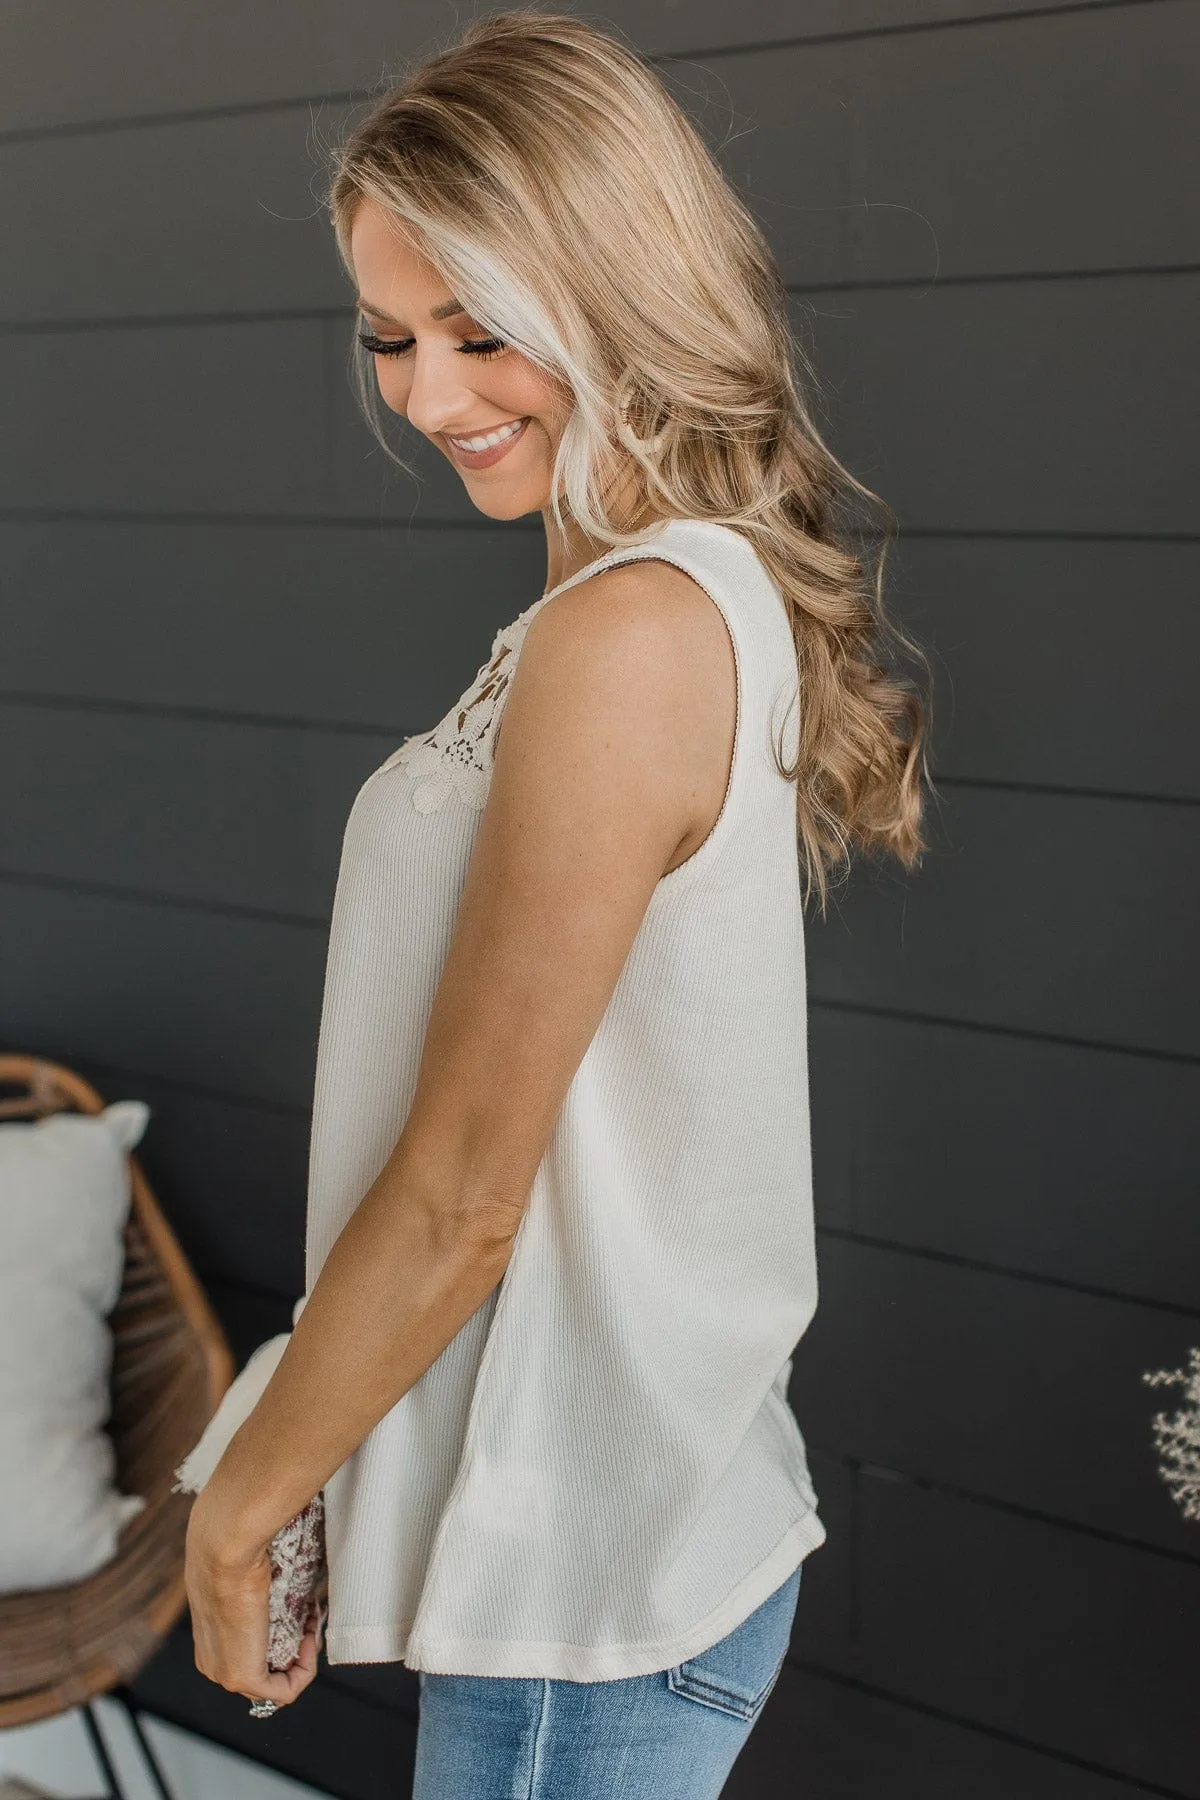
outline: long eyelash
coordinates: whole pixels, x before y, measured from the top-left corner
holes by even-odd
[[[386,341],[369,332],[359,332],[357,336],[359,342],[369,353],[386,356],[401,354],[411,347],[412,339]]]
[[[412,338],[397,340],[384,340],[369,332],[358,332],[357,338],[367,351],[375,355],[392,356],[404,354],[412,347]],[[499,353],[507,347],[505,342],[496,337],[466,342],[459,347],[462,353],[486,359]]]

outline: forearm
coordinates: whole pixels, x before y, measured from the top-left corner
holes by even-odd
[[[208,1485],[209,1503],[234,1522],[243,1542],[230,1552],[264,1543],[314,1495],[394,1405],[414,1385],[497,1285],[511,1256],[512,1235],[455,1222],[448,1208],[434,1197],[431,1184],[417,1180],[399,1148],[357,1208],[333,1246],[297,1320],[285,1353],[254,1411],[234,1435]]]

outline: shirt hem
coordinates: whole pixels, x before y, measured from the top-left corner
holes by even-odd
[[[520,1642],[498,1639],[438,1639],[427,1635],[419,1642],[390,1626],[346,1626],[325,1632],[325,1654],[329,1664],[403,1661],[410,1669],[439,1674],[561,1679],[579,1682],[592,1682],[654,1673],[675,1666],[709,1648],[737,1627],[787,1579],[804,1558],[826,1541],[826,1531],[815,1508],[799,1519],[773,1549],[737,1586],[723,1603],[686,1633],[660,1642],[597,1647],[560,1642]]]

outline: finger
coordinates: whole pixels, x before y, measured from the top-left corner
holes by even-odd
[[[267,1676],[255,1675],[254,1682],[259,1690],[252,1698],[277,1698],[276,1694],[268,1692],[263,1683],[266,1678],[291,1684],[291,1694],[293,1698],[314,1679],[317,1673],[317,1649],[314,1633],[310,1628],[303,1636],[296,1657],[285,1671],[270,1671]]]
[[[307,1685],[315,1676],[317,1672],[316,1646],[313,1632],[307,1631],[300,1644],[297,1657],[285,1673],[287,1678],[296,1681],[299,1687]]]
[[[274,1673],[263,1670],[252,1674],[243,1672],[234,1679],[227,1679],[222,1685],[252,1701],[271,1700],[282,1706],[291,1702],[312,1677],[301,1670],[299,1682],[293,1673],[298,1666],[294,1663],[287,1673]]]
[[[297,1659],[285,1672],[256,1680],[254,1693],[246,1692],[245,1697],[250,1700],[272,1699],[280,1706],[291,1704],[316,1676],[316,1668],[306,1667]]]
[[[291,1666],[285,1677],[291,1685],[291,1698],[294,1699],[309,1686],[316,1676],[316,1669],[305,1667],[298,1661]]]

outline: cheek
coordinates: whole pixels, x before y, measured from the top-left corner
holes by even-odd
[[[407,412],[408,397],[411,387],[411,374],[407,363],[404,359],[375,357],[375,376],[381,399],[389,409],[402,414]]]
[[[559,430],[570,409],[561,391],[525,358],[500,358],[493,364],[494,374],[490,379],[487,391],[502,408],[516,416],[532,416],[550,428]]]

